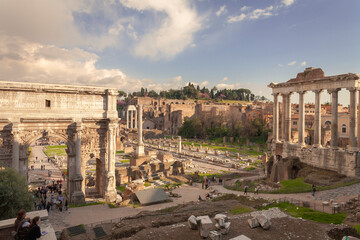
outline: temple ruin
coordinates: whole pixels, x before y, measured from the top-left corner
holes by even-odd
[[[273,132],[272,151],[273,155],[283,157],[296,156],[300,158],[300,161],[312,166],[332,170],[348,176],[360,176],[360,159],[359,155],[360,139],[360,123],[358,111],[360,111],[360,105],[358,109],[357,96],[360,85],[359,81],[360,75],[352,73],[332,76],[326,76],[321,68],[307,68],[304,72],[298,73],[296,78],[283,83],[272,83],[268,85],[272,90],[274,98],[273,119]],[[344,149],[338,148],[338,127],[338,108],[338,93],[343,87],[350,92],[350,127],[349,131],[350,145]],[[304,95],[308,92],[313,92],[315,95],[315,114],[314,145],[306,145],[304,140],[305,134],[305,110]],[[321,118],[321,93],[327,90],[331,97],[331,138],[330,147],[323,147],[324,143],[321,140],[322,133]],[[299,108],[298,143],[292,143],[291,118],[291,95],[295,92],[299,94]],[[280,118],[279,99],[280,95],[283,102],[281,112],[284,113]],[[279,126],[282,126],[280,130]]]

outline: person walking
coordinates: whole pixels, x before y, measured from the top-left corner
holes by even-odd
[[[316,190],[316,187],[313,183],[312,188],[312,195],[314,198]]]
[[[38,225],[40,222],[40,218],[41,217],[37,216],[33,218],[31,223],[29,227],[30,227],[30,231],[29,231],[24,239],[25,240],[36,240],[36,239],[41,237],[41,231],[39,226]]]
[[[249,186],[245,186],[244,189],[244,195],[247,195],[248,187]]]
[[[66,198],[65,203],[65,211],[69,210],[68,209],[68,200]]]

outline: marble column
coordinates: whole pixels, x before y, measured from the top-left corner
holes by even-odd
[[[137,119],[138,115],[137,117],[137,112],[138,111],[134,110],[134,119],[135,121],[134,128],[138,128]]]
[[[282,94],[282,107],[281,124],[281,140],[284,141],[285,139],[285,124],[286,126],[285,121],[286,104],[286,95],[284,94]]]
[[[315,124],[314,143],[314,147],[321,147],[321,108],[321,92],[324,90],[315,90]]]
[[[286,129],[285,136],[285,141],[289,142],[289,144],[292,140],[291,137],[292,133],[291,128],[291,94],[293,93],[289,93],[287,94],[286,95],[286,109],[285,120],[286,124],[285,125]]]
[[[74,191],[71,197],[72,197],[71,202],[75,204],[80,204],[85,202],[85,194],[84,196],[85,190],[85,186],[81,172],[81,163],[82,159],[81,154],[81,135],[82,125],[81,121],[76,123],[75,142],[75,176],[73,180],[73,189]]]
[[[358,149],[360,149],[360,125],[359,127],[360,121],[360,91],[358,94],[358,107],[357,111],[358,109],[357,118],[357,133]]]
[[[138,157],[143,156],[145,155],[144,151],[144,147],[142,130],[142,105],[138,105],[138,138],[138,144],[136,148],[136,156]]]
[[[81,134],[82,124],[80,123],[76,123],[76,140],[75,144],[76,154],[76,175],[78,176],[80,175],[81,177]]]
[[[130,121],[129,123],[129,116],[130,112],[128,109],[126,112],[126,128],[127,128],[131,127],[129,126],[130,124],[129,125]]]
[[[341,89],[332,89],[327,91],[332,95],[331,110],[332,120],[331,125],[331,148],[336,149],[338,149],[338,91]]]
[[[273,93],[274,98],[273,109],[273,141],[275,142],[279,142],[279,110],[278,93]]]
[[[115,169],[116,147],[116,139],[117,125],[116,120],[111,120],[109,123],[108,128],[107,135],[108,133],[107,154],[106,179],[106,183],[104,191],[105,199],[108,202],[112,202],[116,200],[117,194],[116,190]]]
[[[182,152],[181,141],[181,136],[178,136],[178,153],[181,153]]]
[[[12,146],[12,168],[17,172],[19,172],[20,159],[20,155],[19,138],[19,131],[18,126],[19,128],[19,123],[13,123],[12,126],[13,143]]]
[[[299,145],[304,146],[305,144],[304,138],[305,136],[305,111],[304,94],[307,92],[303,91],[299,91],[301,92],[298,92],[299,96],[299,114],[298,131],[298,141]]]
[[[134,128],[133,123],[133,112],[131,109],[130,114],[130,128],[133,129]]]
[[[357,103],[357,89],[355,88],[351,88],[347,89],[350,91],[350,129],[349,133],[350,143],[350,150],[355,151],[357,151],[358,150],[357,145],[357,140],[356,135],[357,129],[357,109],[356,111]]]

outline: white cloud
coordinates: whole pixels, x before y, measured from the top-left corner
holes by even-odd
[[[204,87],[208,85],[210,83],[208,81],[204,81],[199,84],[200,87]]]
[[[152,11],[156,13],[159,12],[166,15],[161,22],[161,26],[150,31],[139,39],[134,51],[137,56],[150,58],[152,59],[171,58],[184,50],[184,49],[192,44],[195,33],[201,29],[202,21],[195,10],[188,1],[176,0],[169,1],[165,0],[151,1],[153,0],[119,0],[124,6],[139,11]]]
[[[291,61],[293,62],[290,62],[286,65],[291,66],[292,66],[296,64],[296,61]]]
[[[228,77],[224,77],[224,78],[220,80],[220,82],[224,82],[228,80]]]
[[[38,43],[27,41],[18,37],[10,37],[0,36],[0,79],[6,81],[19,81],[36,82],[79,85],[96,85],[114,87],[128,91],[138,91],[142,86],[146,87],[147,85],[151,84],[152,80],[144,79],[134,79],[129,77],[119,69],[102,69],[95,66],[98,59],[97,55],[78,48],[67,49],[54,46],[55,45],[45,45]]]
[[[227,21],[228,23],[232,23],[239,22],[245,19],[246,17],[247,16],[243,13],[238,16],[230,16]]]
[[[304,66],[306,66],[307,62],[305,61],[304,61],[299,65]]]
[[[249,11],[252,8],[248,6],[244,6],[240,9],[242,13],[240,15],[234,16],[230,16],[227,21],[229,23],[233,23],[242,21],[247,19],[254,20],[265,18],[277,15],[278,14],[277,12],[282,8],[292,5],[294,2],[294,0],[282,0],[282,2],[275,5],[271,5],[267,7],[262,9],[260,8]],[[243,13],[246,12],[248,13]]]
[[[259,19],[261,17],[268,17],[273,15],[274,13],[271,11],[275,8],[272,6],[270,6],[264,9],[257,9],[253,10],[249,15],[248,13],[248,18],[251,19]]]
[[[287,6],[289,6],[293,4],[295,0],[282,0],[282,3],[286,5]]]
[[[247,11],[252,8],[248,6],[243,6],[240,10],[243,12]]]
[[[241,87],[241,84],[240,83],[230,84],[220,83],[216,85],[216,88],[219,89],[237,89]]]
[[[216,16],[219,16],[226,13],[227,12],[226,7],[226,5],[223,5],[223,7],[222,5],[216,13]]]

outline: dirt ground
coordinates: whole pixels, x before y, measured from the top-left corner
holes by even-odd
[[[249,213],[238,215],[229,214],[229,211],[235,207],[244,205],[240,204],[238,199],[228,200],[194,202],[180,205],[158,211],[143,211],[135,216],[124,218],[119,224],[103,224],[102,226],[108,236],[102,239],[128,239],[139,240],[148,239],[165,240],[180,239],[193,240],[202,239],[199,234],[199,230],[191,230],[187,223],[188,217],[192,215],[198,216],[207,215],[211,217],[213,222],[215,222],[214,217],[216,213],[224,213],[228,216],[231,223],[230,231],[227,235],[223,235],[223,240],[231,239],[240,235],[244,235],[254,240],[269,240],[298,239],[302,240],[315,239],[327,240],[336,239],[342,239],[344,232],[348,234],[354,232],[355,230],[342,225],[337,225],[323,224],[307,220],[299,219],[291,217],[275,218],[271,219],[271,227],[268,231],[260,228],[251,229],[247,223],[247,219],[251,218]],[[94,239],[91,234],[85,234],[70,238],[64,235],[62,239],[69,239],[73,240],[84,239]],[[254,206],[262,203],[259,201],[245,203]],[[336,229],[341,227],[346,229],[340,231]]]

